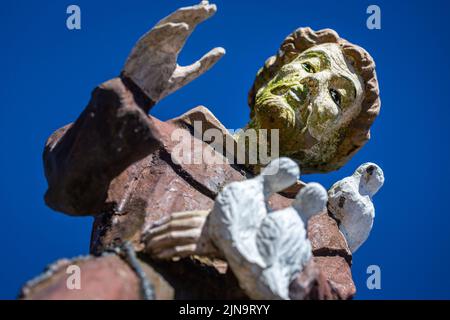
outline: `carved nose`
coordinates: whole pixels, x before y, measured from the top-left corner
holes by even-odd
[[[310,100],[315,97],[316,97],[319,91],[319,81],[316,79],[312,77],[307,77],[299,82],[307,88],[308,96],[309,100]]]
[[[325,99],[319,95],[315,102],[314,100],[313,106],[312,108],[314,113],[316,113],[316,116],[320,123],[330,120],[336,117],[337,116],[337,112],[329,105],[323,102]]]

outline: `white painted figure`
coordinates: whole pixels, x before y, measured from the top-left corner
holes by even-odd
[[[373,163],[365,163],[358,167],[352,176],[347,177],[335,183],[328,192],[329,202],[329,210],[340,222],[339,228],[345,237],[352,253],[356,251],[367,239],[372,228],[375,215],[375,210],[372,202],[372,198],[378,191],[384,183],[384,175],[382,169],[377,165]]]
[[[238,279],[240,285],[251,299],[289,299],[289,284],[303,268],[312,256],[310,243],[306,236],[306,230],[302,217],[306,221],[313,215],[321,212],[326,208],[327,194],[323,187],[315,183],[309,184],[303,188],[297,196],[292,206],[278,211],[269,212],[267,201],[271,194],[281,191],[294,183],[300,174],[297,164],[288,158],[280,158],[273,161],[262,171],[261,175],[249,180],[231,183],[217,196],[214,207],[209,216],[208,227],[208,232],[213,242],[225,257],[231,268]]]

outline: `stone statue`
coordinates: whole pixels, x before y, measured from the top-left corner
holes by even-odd
[[[380,106],[374,61],[365,50],[342,39],[332,30],[326,29],[315,32],[308,28],[300,28],[286,38],[277,55],[268,59],[263,67],[258,73],[254,84],[249,94],[249,103],[251,110],[251,120],[248,127],[265,128],[280,128],[280,153],[291,157],[299,161],[303,172],[325,172],[338,169],[370,138],[369,128],[377,115]]]
[[[45,197],[46,204],[53,209],[74,216],[93,215],[94,219],[89,257],[56,263],[42,276],[30,282],[23,288],[22,297],[27,299],[70,298],[116,298],[137,299],[148,296],[148,284],[153,286],[154,298],[249,298],[248,291],[242,289],[237,268],[227,267],[233,257],[217,244],[224,229],[209,230],[209,213],[214,209],[216,197],[231,183],[251,183],[266,163],[188,163],[174,161],[173,155],[179,146],[172,135],[180,130],[193,139],[185,144],[199,142],[203,151],[228,159],[229,155],[223,150],[218,151],[210,141],[198,141],[195,122],[201,122],[200,137],[208,129],[219,131],[225,141],[238,144],[245,140],[245,134],[232,135],[209,110],[200,105],[177,118],[163,122],[147,114],[156,103],[211,68],[225,52],[222,48],[213,49],[198,61],[189,66],[178,66],[177,57],[185,42],[197,25],[216,13],[216,6],[204,1],[197,5],[180,9],[160,21],[137,42],[118,77],[105,82],[93,90],[91,100],[76,121],[54,132],[47,141],[44,152],[44,164],[48,187]],[[374,61],[365,50],[339,37],[335,31],[329,29],[314,31],[309,28],[299,28],[285,39],[276,55],[269,58],[259,71],[249,94],[250,118],[245,130],[279,129],[279,153],[296,161],[303,173],[326,172],[340,168],[369,140],[371,125],[378,114],[380,103]],[[275,218],[282,213],[278,210],[315,212],[308,222],[307,232],[313,256],[305,266],[293,266],[300,271],[279,297],[295,299],[349,299],[356,292],[350,273],[351,254],[346,241],[331,213],[325,208],[313,205],[321,196],[297,205],[293,199],[305,188],[305,183],[289,179],[267,192],[261,192],[257,182],[254,187],[255,198],[249,200],[261,213],[251,211],[246,219],[260,219],[258,213]],[[86,282],[81,291],[68,291],[63,284],[64,265],[77,263],[90,279],[100,279],[120,270],[120,277],[112,282]],[[122,248],[128,258],[122,260],[116,248]],[[324,209],[319,215],[314,209]]]

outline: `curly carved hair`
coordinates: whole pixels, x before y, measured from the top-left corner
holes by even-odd
[[[248,96],[248,101],[251,111],[251,117],[254,117],[254,107],[256,94],[260,88],[266,85],[283,65],[289,63],[304,51],[316,45],[327,43],[335,43],[339,45],[345,57],[363,81],[364,95],[360,112],[350,123],[345,131],[340,135],[340,139],[335,153],[333,158],[325,163],[316,164],[312,167],[306,167],[304,172],[326,172],[339,169],[370,139],[370,127],[379,113],[380,109],[379,87],[375,70],[375,63],[372,57],[362,48],[349,42],[341,37],[333,29],[326,29],[315,31],[308,27],[298,29],[286,37],[282,44],[277,54],[267,59],[264,65],[257,73],[256,78]]]

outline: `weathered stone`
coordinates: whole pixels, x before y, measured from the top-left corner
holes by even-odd
[[[333,29],[315,30],[308,28],[299,28],[286,37],[276,54],[268,58],[263,66],[258,72],[248,96],[248,102],[251,112],[248,127],[259,129],[280,129],[280,155],[289,154],[290,157],[299,161],[303,173],[329,172],[341,168],[370,138],[370,127],[379,113],[380,105],[378,83],[373,59],[364,49],[340,37]],[[352,79],[351,85],[344,90],[355,93],[343,110],[339,108],[341,93],[336,93],[330,96],[328,81],[330,78],[346,80]],[[311,55],[319,54],[326,51],[327,63],[323,66],[311,61]],[[328,95],[332,99],[322,99]]]
[[[350,299],[356,294],[356,289],[353,281],[351,272],[350,267],[347,262],[343,257],[337,256],[316,256],[313,260],[320,270],[324,275],[328,281],[331,287],[337,294],[336,298],[341,299]]]
[[[45,195],[46,204],[54,210],[61,211],[71,215],[95,215],[109,210],[113,205],[108,198],[110,182],[130,166],[129,175],[137,174],[132,164],[159,148],[161,140],[156,136],[157,132],[152,129],[152,119],[147,116],[145,102],[140,100],[130,90],[121,79],[116,78],[102,84],[93,91],[91,101],[75,123],[70,124],[59,130],[47,140],[44,155],[44,164],[45,172],[48,183],[48,189]]]
[[[294,281],[290,284],[289,289],[289,293],[290,299],[295,300],[328,300],[335,299],[339,298],[336,292],[332,288],[328,282],[327,278],[325,276],[314,262],[312,259],[303,270]]]
[[[169,94],[184,86],[211,68],[225,53],[224,48],[216,48],[207,53],[198,61],[188,66],[178,66],[177,61],[178,55],[190,35],[198,24],[212,16],[216,11],[216,6],[205,2],[193,6],[179,9],[175,12],[159,21],[151,30],[141,37],[132,50],[125,64],[122,74],[136,83],[143,92],[154,101],[157,102]]]
[[[97,256],[88,256],[71,260],[61,260],[50,266],[48,271],[37,278],[30,281],[24,286],[20,295],[20,299],[41,300],[51,300],[55,299],[70,300],[133,300],[142,299],[140,283],[134,271],[122,259],[115,255]],[[153,261],[143,256],[140,262],[142,268],[153,287],[156,299],[248,299],[239,287],[233,274],[229,272],[219,272],[210,265],[213,263],[194,259],[184,259],[176,262]],[[66,286],[69,275],[65,271],[69,265],[76,265],[80,267],[81,279],[81,289],[71,289]],[[217,261],[213,264],[220,264],[223,269],[223,264]]]
[[[332,256],[337,255],[343,257],[350,265],[352,260],[352,256],[345,239],[339,229],[335,220],[329,216],[328,212],[323,212],[322,214],[312,217],[308,225],[308,237],[310,240],[312,247],[313,254],[316,256]]]
[[[176,125],[179,121],[162,122],[150,116],[151,125],[148,129],[160,138],[161,148],[151,151],[146,157],[131,164],[121,173],[111,179],[102,212],[96,215],[93,229],[91,245],[91,252],[97,253],[109,246],[113,246],[125,240],[129,240],[134,243],[137,250],[141,249],[139,242],[142,229],[147,225],[167,216],[173,212],[195,210],[210,210],[213,204],[213,200],[219,191],[227,184],[234,181],[241,181],[252,175],[243,168],[225,163],[210,165],[206,163],[174,163],[171,156],[177,143],[170,138],[175,130],[185,130],[189,136],[191,132],[185,127]],[[275,209],[281,209],[288,206],[292,200],[276,194],[270,197],[269,205]],[[201,142],[202,150],[207,149],[207,153],[219,156],[210,145]],[[204,112],[204,119],[210,119],[210,113],[206,108],[202,108],[200,112]],[[193,142],[189,140],[180,142],[187,144]]]
[[[296,183],[280,192],[281,195],[288,198],[295,198],[295,197],[298,193],[306,184],[302,181],[298,180]]]
[[[45,273],[30,281],[23,287],[20,295],[20,299],[41,300],[77,300],[129,300],[142,299],[139,280],[133,270],[120,257],[113,255],[107,255],[99,257],[89,256],[71,260],[65,259],[52,264]],[[155,289],[155,299],[249,299],[239,286],[237,281],[230,269],[226,270],[226,263],[217,260],[211,261],[204,259],[183,259],[177,262],[152,261],[145,257],[141,260],[141,266]],[[335,257],[315,257],[289,287],[291,299],[346,299],[354,295],[354,287],[350,277],[348,265]],[[69,290],[66,284],[69,276],[66,272],[68,265],[79,265],[81,272],[81,290]],[[220,273],[215,269],[221,269]]]
[[[44,275],[29,282],[25,286],[22,290],[21,299],[46,300],[51,300],[55,299],[62,300],[132,300],[141,299],[139,281],[133,270],[121,259],[118,256],[112,255],[96,257],[90,256],[54,263]],[[158,299],[171,299],[174,295],[174,291],[164,279],[156,274],[150,266],[145,266],[145,270],[149,280],[153,283],[155,291],[155,297]],[[75,265],[79,266],[81,279],[80,283],[81,289],[69,289],[67,286],[67,280],[70,275],[66,273],[67,267],[71,265]]]
[[[119,78],[112,79],[95,89],[90,102],[77,121],[55,132],[48,140],[44,154],[45,171],[49,186],[45,199],[50,208],[72,215],[95,215],[90,251],[97,253],[131,240],[151,279],[159,288],[158,279],[169,282],[174,298],[246,298],[231,271],[224,264],[195,257],[174,262],[153,261],[143,249],[143,229],[176,211],[209,211],[217,195],[226,184],[251,178],[262,164],[246,167],[225,162],[220,164],[178,162],[173,158],[180,143],[172,138],[179,129],[192,139],[181,143],[183,148],[199,142],[201,147],[188,155],[193,156],[199,152],[208,158],[223,157],[230,159],[228,151],[217,152],[216,142],[199,141],[193,121],[198,120],[204,125],[201,130],[217,128],[226,142],[236,143],[224,127],[206,108],[197,108],[176,119],[164,122],[147,115],[150,108],[165,96],[185,85],[209,69],[225,52],[220,48],[214,49],[190,66],[182,67],[177,64],[178,55],[185,42],[197,25],[214,14],[217,8],[204,0],[198,5],[180,9],[163,19],[139,40],[127,60]],[[370,127],[379,112],[379,94],[374,62],[365,50],[339,37],[337,33],[329,29],[314,31],[309,28],[299,28],[287,37],[274,57],[269,58],[259,72],[249,95],[251,119],[246,128],[280,130],[280,153],[299,160],[303,172],[325,172],[337,169],[348,161],[370,138]],[[316,263],[308,265],[291,286],[293,291],[289,295],[295,298],[349,298],[355,293],[350,271],[351,254],[335,221],[326,212],[309,222],[308,230]],[[87,286],[82,295],[89,298],[137,298],[136,283],[128,267],[116,257],[91,257],[73,262],[82,264],[88,276],[98,280],[97,287]],[[62,268],[69,262],[64,261],[54,266],[50,275],[27,286],[25,295],[32,297],[72,297],[63,288]],[[271,197],[268,205],[275,210],[287,208],[303,184],[299,182],[291,188]],[[126,278],[103,284],[102,275],[111,276],[114,270],[120,270]],[[330,78],[338,79],[343,90],[336,90],[328,86]],[[312,56],[321,56],[322,62],[315,66]],[[238,145],[245,135],[237,135]],[[110,294],[97,291],[109,288]]]
[[[233,139],[206,108],[197,108],[178,118],[165,122],[146,115],[150,102],[146,100],[128,80],[116,78],[100,86],[93,93],[92,100],[76,122],[57,131],[49,138],[44,155],[46,173],[49,184],[46,201],[52,208],[74,215],[96,215],[92,234],[91,249],[92,253],[99,253],[108,247],[117,245],[130,239],[137,251],[142,250],[141,235],[143,227],[177,211],[196,210],[210,210],[216,195],[226,184],[251,178],[253,174],[241,166],[225,163],[216,165],[176,163],[171,158],[177,143],[170,138],[174,130],[180,129],[191,135],[193,121],[198,120],[202,122],[204,130],[217,127],[224,135],[225,139]],[[214,281],[209,279],[211,273],[220,275],[226,271],[223,263],[209,265],[194,263],[189,258],[178,262],[147,262],[151,267],[158,268],[158,273],[175,288],[175,297],[193,298],[206,297],[246,297],[240,289],[234,276],[230,278],[228,269],[226,278],[217,276]],[[326,236],[340,234],[335,221],[329,218],[310,222],[310,236],[315,255],[341,255],[350,260],[340,237]],[[329,297],[319,274],[305,272],[301,281],[320,284],[319,293],[314,293],[314,297]],[[292,199],[275,193],[270,199],[269,204],[274,210],[284,209],[292,203]],[[214,154],[213,145],[201,141],[202,151],[207,150],[206,154]],[[293,191],[284,194],[291,197],[304,185],[299,182]],[[224,286],[232,289],[220,291]],[[42,290],[38,285],[35,292]],[[198,283],[203,283],[200,291]],[[306,299],[309,294],[303,293]]]
[[[116,245],[125,240],[132,241],[136,249],[140,251],[141,232],[144,227],[174,212],[190,210],[209,210],[212,206],[213,200],[193,187],[184,179],[174,171],[172,166],[158,157],[158,153],[132,165],[142,170],[135,176],[130,176],[128,170],[112,181],[110,191],[110,199],[120,200],[119,205],[116,210],[96,216],[92,233],[91,252],[98,253],[107,247]],[[126,190],[122,190],[123,186],[127,186]],[[113,195],[114,190],[118,193]]]
[[[98,123],[113,123],[118,115],[128,119],[127,113],[140,115],[141,108],[129,98],[128,88],[123,85],[119,78],[103,86],[105,99],[111,103],[110,96],[131,106],[122,106],[116,103],[116,112],[103,112],[104,101],[98,105],[91,102],[87,109],[95,108],[97,125],[89,124],[89,114],[86,110],[76,122],[84,125],[70,125],[71,131],[67,137],[68,130],[58,131],[50,138],[45,156],[46,169],[49,176],[49,194],[59,194],[53,200],[53,206],[71,214],[79,214],[96,213],[92,236],[91,251],[96,253],[127,240],[132,240],[136,250],[141,251],[140,235],[144,225],[156,221],[172,212],[190,210],[210,210],[217,192],[228,182],[245,180],[252,174],[237,166],[224,164],[216,167],[202,164],[174,164],[170,156],[174,146],[170,138],[174,129],[182,129],[189,132],[189,126],[181,125],[181,121],[162,122],[152,117],[140,118],[136,127],[146,134],[128,136],[129,142],[137,148],[125,148],[127,156],[114,161],[117,172],[107,172],[100,176],[82,174],[87,167],[100,169],[106,166],[105,162],[117,156],[113,148],[93,148],[95,139],[103,140],[103,133],[96,131],[104,127]],[[213,281],[208,280],[202,287],[203,293],[190,293],[193,287],[197,288],[200,280],[210,277],[209,273],[224,273],[224,264],[210,265],[207,269],[184,259],[182,262],[152,263],[155,268],[164,264],[164,270],[158,269],[175,288],[175,296],[188,298],[216,296],[213,291],[224,286],[224,278],[217,277],[217,285],[212,285]],[[270,198],[270,205],[276,210],[285,208],[291,204],[292,199],[276,194]],[[58,186],[68,191],[71,183],[77,183],[84,180],[90,187],[78,189],[79,193],[68,192],[62,193],[57,192]],[[84,147],[91,151],[89,167],[83,152],[63,153],[62,150],[82,150]],[[90,198],[89,191],[97,195],[96,204],[87,211],[87,207],[93,203],[85,201],[84,197]],[[231,297],[241,289],[237,288],[217,295],[218,298]],[[205,107],[203,119],[207,121],[212,117]],[[187,274],[195,273],[192,282],[186,282]],[[68,163],[76,169],[72,171],[66,170]],[[330,224],[329,228],[335,228],[334,232],[339,232],[336,225]],[[80,203],[77,209],[70,205],[74,203]],[[111,140],[117,139],[117,135],[111,134]],[[232,276],[232,281],[238,287],[236,279]],[[213,149],[203,142],[203,147]],[[87,134],[86,130],[92,130],[92,135]],[[69,161],[63,159],[70,154]],[[241,291],[240,296],[246,297]],[[98,203],[103,199],[103,204]]]
[[[150,264],[172,285],[175,290],[175,294],[174,299],[249,299],[241,288],[240,288],[236,278],[229,268],[225,271],[223,263],[202,258],[194,257],[179,260],[178,262],[145,260]]]
[[[45,157],[46,168],[49,178],[49,194],[56,194],[57,198],[51,196],[53,207],[72,214],[97,213],[92,234],[91,251],[98,253],[107,247],[113,246],[127,240],[133,241],[137,250],[141,250],[140,237],[143,225],[154,222],[172,212],[188,210],[209,210],[218,191],[228,182],[245,180],[251,174],[238,167],[224,164],[217,167],[193,164],[189,165],[173,163],[170,155],[174,146],[170,136],[174,129],[180,128],[188,131],[189,128],[176,121],[165,123],[151,117],[141,117],[141,108],[129,98],[128,88],[122,85],[119,78],[100,87],[104,99],[116,106],[116,112],[106,112],[106,103],[91,103],[86,110],[96,109],[96,116],[90,119],[89,112],[85,111],[77,122],[80,125],[73,125],[55,133],[49,140],[48,147]],[[213,280],[206,281],[202,288],[203,292],[191,293],[201,279],[209,278],[211,272],[219,274],[213,264],[204,271],[204,267],[184,261],[180,262],[157,263],[164,266],[163,276],[175,287],[175,296],[188,298],[217,296],[211,293],[224,286],[224,278],[217,277],[217,285],[212,286]],[[124,136],[135,149],[128,147],[121,149],[128,154],[120,159],[112,158],[117,156],[117,150],[106,146],[100,142],[105,131],[100,123],[113,123],[119,114],[122,118],[133,118],[126,113],[137,114],[139,120],[136,126],[143,134]],[[276,194],[270,198],[270,205],[275,209],[281,209],[290,205],[292,200]],[[99,170],[106,166],[105,161],[114,161],[116,172],[105,171],[103,175],[84,175],[86,168]],[[68,191],[71,183],[77,184],[84,180],[88,188],[78,188],[79,193],[67,192],[60,193],[59,186]],[[234,296],[231,292],[239,292],[236,279],[232,277],[236,290],[223,291],[217,298]],[[93,153],[88,158],[90,162],[86,162],[86,155],[79,151],[85,148]],[[84,198],[93,199],[88,192],[93,192],[97,197],[95,203]],[[187,274],[195,273],[192,282],[186,282]],[[125,106],[115,103],[115,98],[130,105]],[[217,269],[224,273],[224,264],[217,265]],[[70,164],[75,170],[62,170]],[[76,150],[72,153],[62,153],[62,150]],[[205,112],[204,120],[210,118],[209,112]],[[118,136],[110,131],[112,141]],[[330,225],[334,232],[338,231],[336,225]],[[34,292],[45,290],[39,285]],[[102,148],[94,147],[99,142]],[[37,293],[28,297],[38,297]],[[93,131],[90,136],[86,130]],[[88,124],[95,120],[97,124]],[[70,154],[70,159],[63,159]],[[71,206],[76,202],[78,207]],[[246,297],[241,291],[240,296]],[[205,144],[205,148],[212,148]],[[103,199],[103,204],[98,203]]]

